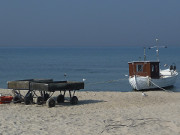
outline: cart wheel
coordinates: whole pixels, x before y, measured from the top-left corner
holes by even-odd
[[[47,93],[45,93],[44,97],[44,101],[47,101],[49,97],[49,94]]]
[[[37,103],[38,105],[42,105],[44,102],[44,98],[42,97],[37,97]]]
[[[54,98],[49,98],[47,101],[47,106],[50,108],[55,106],[55,102]]]
[[[13,103],[21,103],[21,99],[20,99],[19,95],[16,95],[13,99]]]
[[[64,103],[64,95],[60,94],[57,98],[57,103]]]
[[[33,103],[33,97],[31,93],[29,96],[24,97],[24,101],[25,105],[30,105],[28,104]]]
[[[24,100],[25,105],[29,105],[31,102],[29,98],[27,97],[25,97]]]
[[[70,101],[70,102],[72,105],[76,105],[78,102],[78,98],[75,96],[73,96]]]

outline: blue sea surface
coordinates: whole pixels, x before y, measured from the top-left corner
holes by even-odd
[[[0,48],[0,88],[7,88],[7,81],[11,81],[15,80],[26,79],[39,78],[37,79],[51,78],[55,80],[83,81],[81,80],[86,78],[85,85],[85,90],[92,91],[119,91],[124,92],[133,91],[129,84],[127,75],[129,71],[128,62],[132,61],[143,60],[144,56],[143,55],[143,47],[42,47],[14,48],[5,48]],[[180,68],[180,47],[170,47],[166,49],[160,49],[160,54],[159,58],[161,62],[161,70],[164,64],[169,64],[176,63],[177,69],[178,71]],[[156,53],[155,49],[147,50],[146,52],[147,56],[147,60],[156,60]],[[179,76],[175,85],[172,89],[174,91],[180,91],[180,82]],[[67,73],[67,77],[63,76]]]

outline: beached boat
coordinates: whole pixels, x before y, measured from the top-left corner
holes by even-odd
[[[146,61],[146,57],[145,52],[144,50],[144,61],[137,61],[129,62],[129,82],[133,89],[138,90],[157,89],[157,88],[164,89],[162,88],[173,86],[176,81],[178,74],[178,73],[176,70],[176,65],[174,64],[170,66],[167,69],[161,70],[159,64],[160,62],[158,57],[159,55],[159,46],[153,46],[155,47],[150,47],[152,48],[156,47],[157,57],[157,61]]]
[[[133,89],[139,90],[150,89],[163,88],[171,86],[173,86],[177,78],[178,74],[177,70],[176,72],[176,67],[175,65],[171,65],[169,69],[161,70],[159,68],[159,62],[147,61],[135,61],[133,62],[129,62],[129,82]]]

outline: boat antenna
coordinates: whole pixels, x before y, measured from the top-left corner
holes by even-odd
[[[167,46],[159,46],[158,41],[160,40],[156,38],[156,46],[149,47],[149,49],[156,48],[157,61],[159,61],[159,48],[167,48]]]

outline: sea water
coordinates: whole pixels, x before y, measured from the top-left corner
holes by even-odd
[[[132,61],[143,60],[144,58],[144,47],[130,47],[38,47],[13,47],[9,47],[0,48],[0,88],[7,88],[7,81],[11,81],[16,80],[37,78],[38,79],[52,79],[57,80],[80,81],[85,80],[85,90],[92,91],[119,91],[123,92],[132,91],[128,81],[128,75],[129,71],[128,62]],[[175,63],[177,67],[177,70],[180,70],[180,47],[169,47],[165,49],[163,48],[159,50],[159,56],[161,69],[163,69],[165,64],[169,64]],[[151,49],[150,51],[147,47],[146,54],[147,60],[157,60],[156,53],[156,49]],[[171,90],[176,91],[180,91],[180,82],[179,76],[175,85]]]

